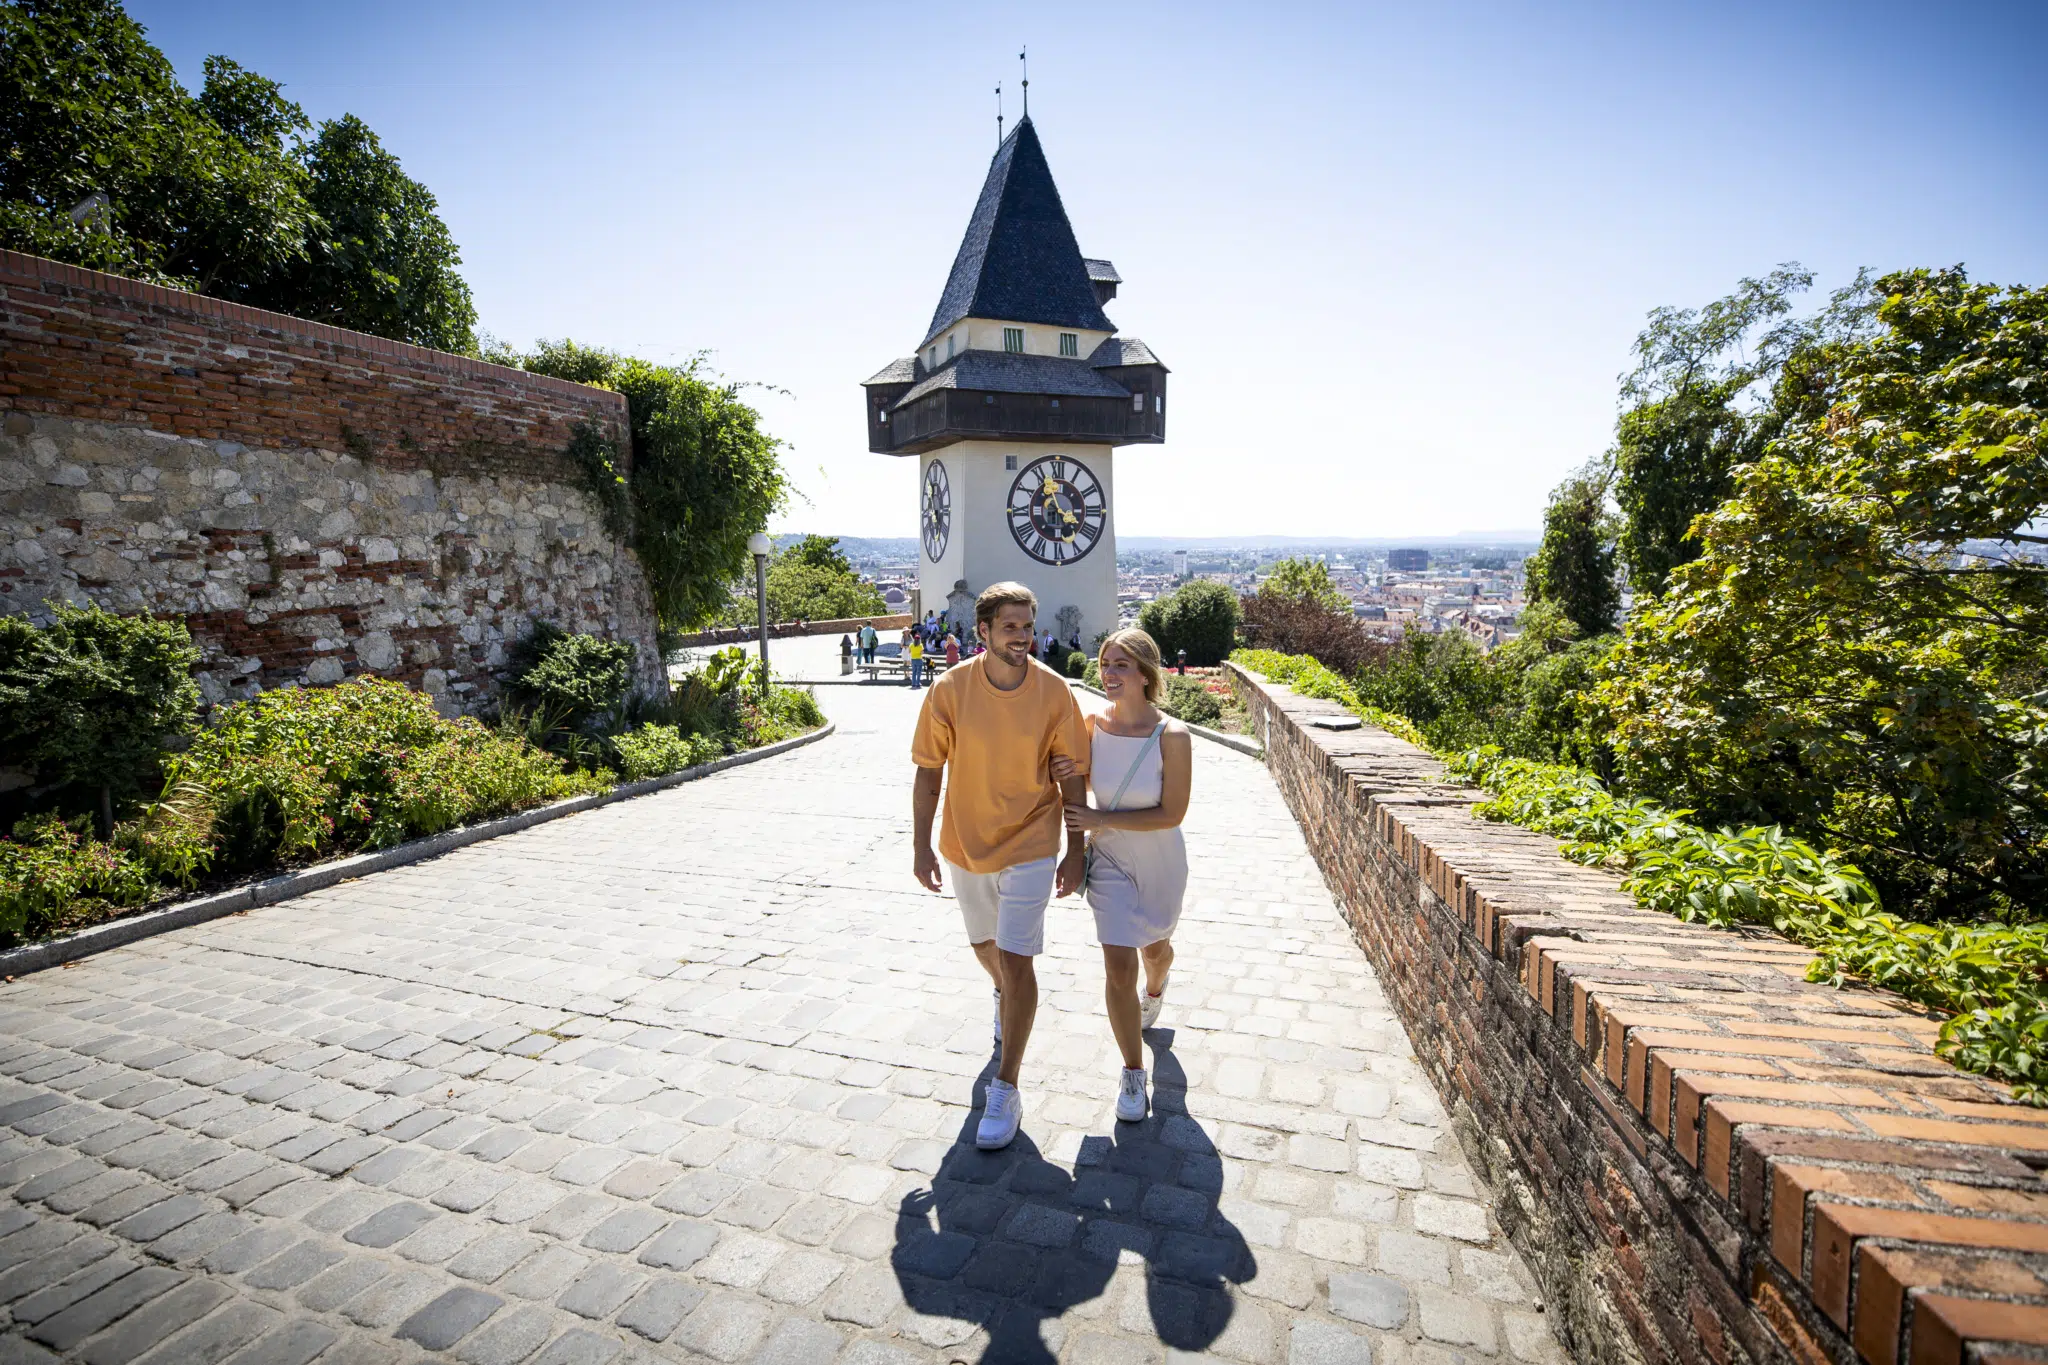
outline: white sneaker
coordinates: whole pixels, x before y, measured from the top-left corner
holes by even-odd
[[[1163,1009],[1164,983],[1159,995],[1153,995],[1140,990],[1140,1014],[1141,1028],[1149,1029],[1155,1026]]]
[[[1002,1001],[1000,989],[996,987],[993,991],[993,1043],[995,1047],[1000,1048],[1002,1041]]]
[[[1146,1070],[1126,1068],[1121,1073],[1119,1093],[1116,1104],[1116,1115],[1119,1120],[1127,1122],[1140,1122],[1146,1117],[1149,1106],[1146,1083],[1147,1075]]]
[[[1020,1095],[1015,1087],[993,1078],[987,1087],[984,1112],[977,1129],[976,1146],[984,1151],[1005,1148],[1014,1140],[1021,1124],[1022,1108]]]

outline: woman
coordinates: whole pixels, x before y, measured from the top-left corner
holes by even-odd
[[[1112,704],[1108,713],[1088,716],[1091,746],[1090,782],[1097,804],[1068,804],[1065,815],[1069,827],[1091,835],[1086,887],[1105,961],[1107,1013],[1123,1059],[1116,1110],[1119,1120],[1140,1122],[1150,1109],[1140,1031],[1157,1023],[1174,954],[1170,939],[1180,915],[1188,872],[1181,828],[1191,791],[1192,745],[1187,727],[1160,712],[1154,704],[1164,689],[1160,650],[1146,631],[1125,628],[1106,637],[1097,659],[1103,690]],[[1073,776],[1074,765],[1056,757],[1051,768],[1056,779]],[[1144,981],[1142,1000],[1138,988],[1141,961]]]

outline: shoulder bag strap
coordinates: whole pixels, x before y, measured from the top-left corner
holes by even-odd
[[[1145,742],[1141,747],[1107,809],[1113,810],[1120,809],[1123,798],[1164,727],[1163,721],[1147,737]]]

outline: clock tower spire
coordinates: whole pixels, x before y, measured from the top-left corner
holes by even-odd
[[[899,359],[865,382],[870,450],[919,460],[922,601],[929,606],[973,595],[993,582],[1016,579],[1035,589],[1040,603],[1039,629],[1079,635],[1084,647],[1117,624],[1113,451],[1119,446],[1164,441],[1167,369],[1140,340],[1120,337],[1102,307],[1116,296],[1121,277],[1109,261],[1083,257],[1028,112],[998,147],[925,338],[914,355]]]

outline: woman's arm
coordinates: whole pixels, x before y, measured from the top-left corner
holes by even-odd
[[[1178,827],[1184,820],[1191,794],[1192,764],[1192,737],[1183,725],[1173,721],[1162,735],[1160,743],[1163,771],[1163,789],[1160,803],[1154,807],[1113,811],[1100,810],[1084,805],[1069,804],[1065,809],[1068,827],[1088,830],[1105,828],[1135,831],[1152,831]]]

